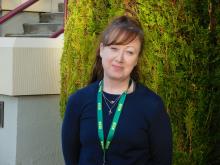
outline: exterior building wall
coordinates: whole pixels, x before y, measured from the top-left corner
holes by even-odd
[[[63,38],[61,37],[55,39],[45,38],[10,38],[0,37],[0,101],[4,101],[4,127],[0,129],[0,165],[63,165],[64,163],[61,150],[61,121],[59,110],[60,76],[60,59],[62,54],[63,42]]]
[[[0,129],[0,164],[3,165],[63,165],[64,163],[61,150],[61,120],[59,112],[59,95],[50,95],[28,96],[8,96],[0,95],[0,101],[4,101],[4,107],[5,105],[4,113],[4,127]]]
[[[8,96],[0,95],[0,101],[4,101],[4,127],[2,128],[0,128],[0,165],[16,165],[16,159],[17,141],[17,113],[18,115],[17,109],[17,105],[18,99],[14,97],[12,97],[12,98]]]
[[[26,9],[25,10],[25,11],[40,12],[54,12],[58,11],[58,4],[60,3],[64,3],[64,0],[40,0],[34,4],[33,5]],[[19,5],[27,1],[28,0],[9,0],[11,1],[6,0],[2,0],[1,2],[0,0],[0,3],[2,10],[12,10],[18,6]]]
[[[24,10],[27,11],[44,12],[51,12],[52,10],[52,4],[54,0],[40,0],[28,8]],[[6,0],[2,0],[2,5],[1,5],[3,10],[12,10],[18,6],[19,5],[27,1],[28,0],[9,0],[11,1]]]
[[[9,38],[11,39],[4,38],[0,38],[0,78],[0,94],[4,94],[8,92],[6,91],[12,91],[13,84],[13,77],[11,73],[12,73],[13,68],[12,64],[13,58],[12,53],[13,55],[13,51],[12,46],[14,45],[15,39]]]
[[[18,96],[18,121],[17,127],[18,125],[17,132],[17,157],[16,164],[19,165],[63,165],[63,162],[61,148],[61,138],[60,140],[61,134],[61,120],[59,112],[59,95],[43,95],[39,96]]]
[[[63,40],[62,38],[50,39],[52,38],[0,38],[0,65],[0,77],[1,75],[0,84],[0,94],[15,96],[16,95],[33,95],[56,94],[60,94],[60,59],[62,54]]]
[[[58,10],[58,4],[60,3],[64,3],[64,0],[52,0],[52,12],[57,12]]]

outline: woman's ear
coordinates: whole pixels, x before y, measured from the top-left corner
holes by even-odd
[[[104,47],[103,43],[100,43],[100,52],[99,53],[101,58],[103,55],[103,51]]]

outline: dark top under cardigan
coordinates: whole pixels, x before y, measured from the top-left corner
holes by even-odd
[[[163,103],[160,97],[146,87],[145,87],[137,82],[135,91],[127,95],[115,133],[109,148],[106,154],[106,165],[171,165],[172,153],[172,139],[171,128],[168,116],[164,109]],[[99,81],[97,81],[78,91],[69,97],[62,127],[62,144],[64,159],[66,165],[102,165],[103,161],[103,153],[98,136],[97,125],[97,94]],[[107,106],[103,98],[103,117],[104,137],[106,139],[116,107],[113,110],[113,114],[109,115]],[[108,94],[110,93],[104,93],[107,98],[113,100],[119,95]]]

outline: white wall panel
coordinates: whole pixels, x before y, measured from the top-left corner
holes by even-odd
[[[5,44],[0,46],[0,52],[3,52],[4,54],[0,56],[0,62],[5,65],[0,65],[0,73],[2,76],[0,79],[0,94],[11,95],[30,95],[53,94],[60,94],[60,61],[62,53],[63,43],[63,39],[61,38],[54,39],[46,38],[9,38],[13,41],[7,43],[10,45]],[[0,38],[0,44],[4,42],[5,38]]]

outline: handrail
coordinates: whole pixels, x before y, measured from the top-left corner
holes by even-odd
[[[0,18],[0,24],[2,24],[8,20],[10,19],[17,14],[30,6],[40,0],[29,0],[25,2],[20,5],[13,10],[1,17]],[[64,20],[63,27],[57,31],[53,33],[50,37],[51,38],[55,38],[57,37],[64,32],[64,28],[68,15],[68,0],[64,0]]]
[[[51,38],[56,38],[61,34],[64,32],[64,27],[62,27],[62,28],[55,32],[49,37]]]
[[[64,27],[67,20],[68,14],[68,0],[64,0],[64,20],[63,27],[57,31],[53,33],[53,34],[48,37],[52,38],[56,38],[57,37],[64,32]]]
[[[64,0],[64,16],[65,20],[64,18],[64,23],[66,23],[68,15],[68,0]]]
[[[0,18],[0,24],[2,24],[17,14],[30,6],[40,0],[29,0],[25,2],[20,5],[13,10],[1,17]]]

